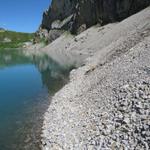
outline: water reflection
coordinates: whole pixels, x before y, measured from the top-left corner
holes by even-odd
[[[60,89],[68,80],[68,76],[71,69],[73,69],[73,67],[71,66],[68,68],[63,67],[57,63],[49,57],[46,55],[43,56],[34,56],[32,57],[33,59],[34,64],[36,65],[42,76],[41,75],[43,83],[48,89],[50,89],[51,94],[52,93],[54,93]]]
[[[0,68],[10,67],[10,66],[26,64],[34,64],[37,68],[41,74],[41,76],[43,84],[44,85],[48,88],[51,93],[53,93],[57,91],[68,81],[68,77],[70,70],[74,68],[73,66],[68,67],[68,66],[66,67],[59,64],[46,55],[39,55],[37,56],[33,55],[29,56],[23,55],[22,51],[16,50],[6,50],[4,51],[0,51]]]
[[[39,150],[40,140],[40,135],[42,123],[43,115],[47,108],[49,104],[48,97],[52,96],[56,92],[68,81],[69,72],[72,67],[67,68],[63,67],[54,61],[46,55],[42,56],[26,56],[22,54],[22,51],[12,50],[0,50],[0,149],[7,150]]]

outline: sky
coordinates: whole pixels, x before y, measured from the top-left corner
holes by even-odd
[[[49,7],[51,0],[0,0],[0,27],[2,27],[6,29],[21,32],[35,32],[38,28],[42,20],[42,16],[44,11]]]

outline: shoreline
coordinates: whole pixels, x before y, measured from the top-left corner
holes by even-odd
[[[45,47],[38,50],[33,49],[33,53],[36,54],[41,53],[49,56],[61,65],[66,66],[75,64],[77,69],[73,69],[70,73],[70,81],[59,91],[52,97],[52,101],[44,115],[44,120],[42,130],[42,150],[57,149],[61,150],[80,149],[109,149],[125,147],[126,148],[134,148],[137,144],[138,138],[133,128],[137,128],[142,125],[147,132],[147,123],[140,121],[144,118],[137,113],[135,109],[131,111],[130,106],[128,109],[127,104],[130,105],[129,98],[138,103],[133,106],[136,108],[140,104],[140,111],[146,113],[147,113],[141,104],[142,103],[146,106],[148,106],[144,98],[140,97],[135,98],[131,95],[139,94],[140,89],[144,87],[142,91],[148,100],[149,97],[144,89],[150,90],[149,68],[148,67],[150,54],[148,50],[150,43],[150,20],[149,22],[150,6],[144,10],[118,23],[110,24],[101,27],[97,26],[93,26],[75,37],[63,35],[53,42]],[[146,139],[143,138],[142,135],[138,134],[142,141],[145,140],[144,144],[138,145],[138,148],[148,147]],[[127,125],[131,128],[125,128],[129,134],[128,136],[120,129]],[[147,122],[148,116],[142,114]],[[116,121],[118,119],[125,124],[121,124]],[[128,110],[128,112],[124,111],[123,114],[120,109]],[[147,66],[147,68],[140,69],[144,66]],[[128,96],[123,96],[125,92]],[[121,100],[125,98],[125,102]],[[131,134],[131,130],[133,130],[132,136]],[[119,138],[123,136],[123,140]],[[31,53],[28,49],[27,52]],[[130,143],[134,139],[136,140]]]
[[[133,95],[135,91],[142,87],[149,89],[150,82],[149,73],[139,73],[141,66],[147,65],[150,63],[148,57],[150,55],[148,49],[150,45],[150,30],[149,32],[150,25],[149,21],[150,7],[136,14],[117,24],[110,24],[103,27],[93,27],[82,33],[73,39],[64,44],[61,37],[45,48],[41,51],[47,51],[50,55],[53,50],[71,53],[85,56],[84,65],[75,70],[71,71],[70,76],[70,82],[63,87],[60,91],[56,93],[52,99],[52,102],[44,116],[42,139],[42,150],[55,149],[62,149],[66,150],[73,149],[116,148],[126,147],[127,148],[135,148],[138,138],[134,132],[132,136],[130,131],[127,127],[126,129],[129,133],[128,138],[121,129],[123,126],[118,123],[119,128],[115,127],[117,117],[126,124],[132,129],[140,126],[140,122],[142,117],[133,110],[135,116],[132,118],[132,114],[130,108],[128,113],[121,113],[119,104],[125,105],[123,109],[128,109],[121,99],[125,99],[127,103],[131,104],[127,99],[135,99],[130,95]],[[148,146],[146,141],[143,144],[137,146],[140,148]],[[140,107],[140,111],[146,112],[145,111],[142,104]],[[145,105],[148,105],[143,98],[140,98]],[[123,143],[119,136],[123,136],[125,143]],[[130,142],[134,137],[136,139],[134,143]],[[128,93],[127,97],[124,96],[124,91]],[[143,140],[147,139],[143,139],[142,135],[138,135]],[[137,116],[140,120],[135,120]],[[142,123],[146,126],[145,122]],[[136,100],[139,100],[138,96]],[[146,94],[145,91],[142,92]],[[56,49],[52,49],[56,47]]]

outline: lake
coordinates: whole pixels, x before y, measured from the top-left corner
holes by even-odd
[[[40,150],[40,137],[43,118],[44,113],[48,107],[50,103],[50,97],[52,96],[67,83],[69,74],[70,68],[63,67],[54,61],[46,55],[38,56],[25,56],[21,51],[17,50],[0,50],[0,150]]]

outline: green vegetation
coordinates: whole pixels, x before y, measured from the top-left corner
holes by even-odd
[[[0,31],[0,49],[11,48],[16,48],[21,47],[24,42],[26,42],[30,41],[34,38],[34,34],[32,33],[24,33],[12,31],[1,30],[3,31]]]

